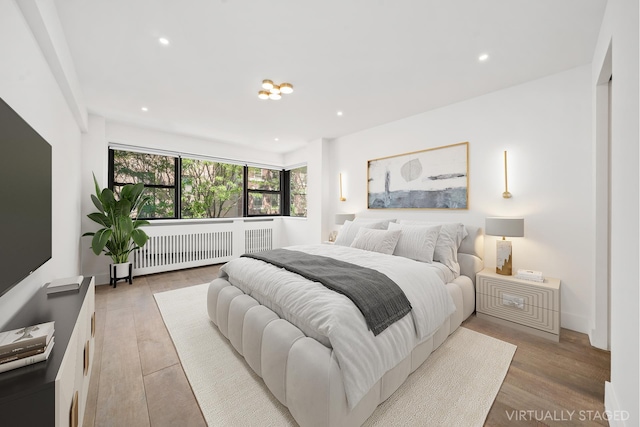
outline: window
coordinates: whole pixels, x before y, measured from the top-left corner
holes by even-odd
[[[145,207],[142,213],[133,215],[143,218],[176,218],[177,208],[176,178],[179,158],[152,154],[115,150],[109,150],[110,160],[110,186],[118,197],[120,190],[125,184],[142,182],[145,186],[145,193],[151,197],[151,203]]]
[[[297,168],[287,171],[289,175],[289,194],[290,200],[289,207],[290,211],[288,215],[296,217],[307,217],[307,201],[306,197],[307,179],[307,166]]]
[[[255,167],[246,167],[247,175],[247,189],[246,193],[247,207],[247,216],[271,215],[281,215],[282,188],[281,183],[281,171]]]
[[[244,166],[204,160],[198,160],[182,158],[181,212],[181,218],[208,218],[239,217],[243,216],[243,192]]]
[[[290,216],[307,217],[306,191],[307,166],[285,171],[281,170],[184,157],[173,155],[154,154],[115,149],[109,149],[109,185],[117,195],[125,184],[142,182],[145,186],[145,193],[151,197],[151,204],[136,216],[149,219],[176,218],[231,218],[255,216]]]

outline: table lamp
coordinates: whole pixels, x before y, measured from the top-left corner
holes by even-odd
[[[511,241],[507,241],[505,237],[524,237],[524,218],[487,217],[485,224],[485,234],[493,236],[502,236],[502,240],[497,240],[496,244],[497,248],[496,259],[496,273],[503,275],[512,275],[512,246]]]

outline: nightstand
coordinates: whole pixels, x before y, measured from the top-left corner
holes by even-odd
[[[550,339],[558,342],[560,331],[560,279],[546,277],[543,283],[518,279],[512,276],[501,275],[486,269],[477,274],[476,281],[476,309],[478,317],[484,318]]]

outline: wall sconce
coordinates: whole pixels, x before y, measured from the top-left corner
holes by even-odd
[[[496,273],[503,275],[512,275],[512,248],[511,241],[507,241],[505,237],[524,237],[524,218],[487,217],[485,224],[485,234],[493,236],[502,236],[502,240],[497,240],[496,245],[497,249],[496,256]]]
[[[339,177],[339,181],[340,201],[346,201],[346,199],[343,194],[343,184],[342,175],[340,172]]]
[[[508,190],[508,182],[507,161],[507,152],[505,149],[504,154],[504,174],[505,186],[505,190],[502,194],[503,198],[507,198],[507,199],[512,197],[512,195]]]

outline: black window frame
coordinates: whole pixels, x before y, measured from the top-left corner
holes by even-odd
[[[179,185],[181,174],[181,158],[178,156],[163,155],[166,157],[174,157],[174,185],[144,184],[144,188],[174,189],[174,217],[168,217],[144,218],[146,220],[155,220],[180,219],[181,207],[181,185]],[[115,156],[115,149],[109,147],[108,159],[109,157],[108,172],[108,187],[113,191],[115,191],[115,187],[122,187],[127,184],[137,184],[133,182],[115,182],[114,176],[115,170],[114,166]],[[148,153],[142,153],[145,154],[156,155],[160,155],[162,154]],[[117,150],[120,151],[128,151],[126,150]]]
[[[290,188],[290,170],[273,168],[266,166],[252,166],[245,164],[243,167],[243,218],[262,217],[271,217],[290,216],[291,195]],[[125,183],[115,182],[114,177],[115,167],[114,169],[115,151],[120,151],[139,152],[152,155],[162,155],[174,158],[174,186],[151,184],[144,184],[146,188],[174,189],[174,217],[168,217],[144,218],[150,221],[157,221],[178,219],[182,219],[182,162],[183,156],[150,152],[146,153],[141,150],[128,150],[125,148],[108,148],[108,186],[112,191],[117,187],[121,187],[129,183]],[[257,190],[248,188],[249,174],[249,167],[254,167],[278,171],[280,180],[280,190]],[[248,202],[250,193],[267,194],[278,194],[280,197],[280,214],[249,214],[249,204]],[[224,160],[219,160],[211,158],[211,161],[224,162]]]
[[[244,165],[244,196],[243,216],[248,218],[255,217],[268,217],[287,216],[283,214],[284,210],[284,203],[286,199],[283,193],[284,170],[278,170],[278,169],[259,166],[254,166]],[[278,171],[280,188],[279,190],[268,190],[250,189],[248,188],[249,178],[249,168],[252,167],[262,169],[276,170]],[[280,199],[280,214],[249,214],[249,194],[278,194]]]

